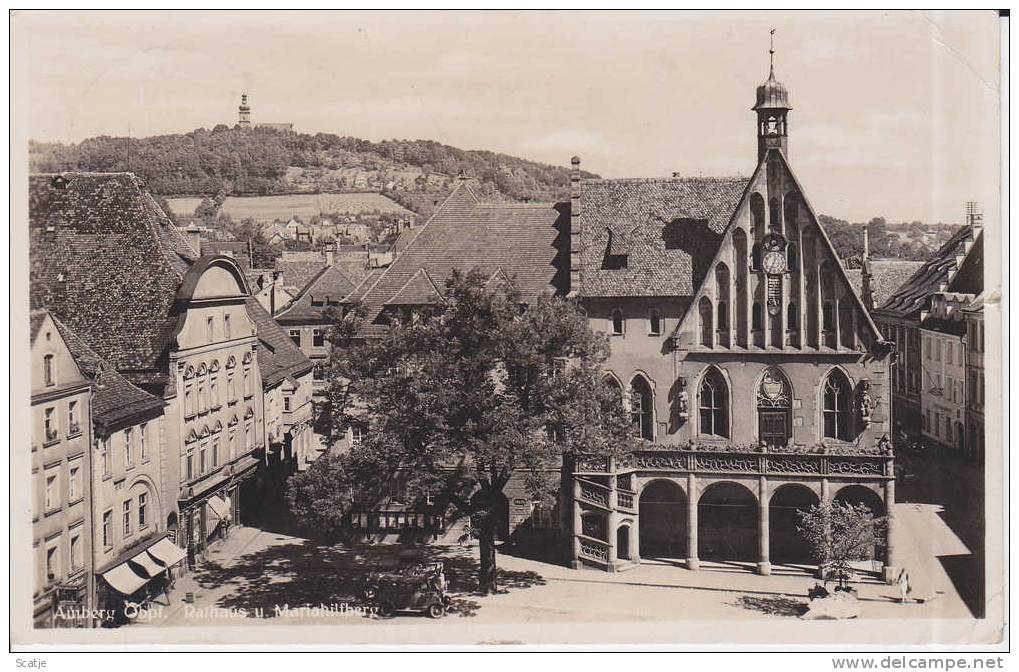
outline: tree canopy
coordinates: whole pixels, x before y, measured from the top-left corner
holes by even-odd
[[[510,286],[493,287],[481,273],[451,274],[440,305],[392,315],[386,336],[359,342],[360,317],[356,312],[339,320],[330,337],[333,347],[329,373],[329,431],[335,443],[352,423],[368,428],[365,437],[345,455],[321,460],[293,479],[291,494],[295,512],[316,526],[337,525],[349,500],[327,502],[310,483],[333,480],[334,492],[356,490],[358,496],[381,501],[396,478],[407,484],[408,501],[428,495],[453,518],[469,518],[480,540],[481,564],[479,583],[483,591],[495,590],[495,516],[504,487],[515,474],[523,478],[535,501],[554,499],[564,453],[613,453],[627,449],[635,439],[617,395],[603,381],[601,367],[609,352],[606,338],[591,331],[587,319],[574,303],[558,298],[543,298],[527,306]]]

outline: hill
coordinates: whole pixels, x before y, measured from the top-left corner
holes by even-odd
[[[101,136],[73,144],[30,142],[30,166],[35,173],[74,170],[107,172],[130,171],[144,178],[151,192],[165,196],[258,195],[329,192],[380,192],[407,208],[425,216],[447,195],[460,171],[479,180],[485,196],[494,199],[551,201],[568,196],[569,169],[482,150],[464,150],[428,140],[389,140],[378,142],[321,133],[312,135],[266,128],[242,130],[221,125],[212,130],[200,129],[188,133],[139,138]]]

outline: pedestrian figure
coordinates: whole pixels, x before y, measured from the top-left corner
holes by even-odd
[[[904,568],[900,573],[897,582],[899,588],[900,598],[900,603],[904,604],[909,601],[909,595],[911,591],[911,588],[907,571]]]

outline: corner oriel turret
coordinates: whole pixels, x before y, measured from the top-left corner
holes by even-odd
[[[770,65],[769,77],[766,82],[756,88],[756,103],[752,109],[758,113],[758,161],[763,160],[769,148],[779,149],[788,159],[788,137],[787,114],[792,109],[789,105],[788,92],[785,86],[776,80],[774,72],[774,28],[771,32]]]

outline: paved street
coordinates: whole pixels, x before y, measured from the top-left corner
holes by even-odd
[[[815,580],[802,574],[781,572],[765,578],[739,568],[710,564],[697,573],[659,562],[616,574],[573,570],[555,565],[499,554],[500,576],[505,593],[492,596],[475,595],[476,550],[434,546],[409,549],[389,545],[347,549],[251,528],[236,528],[230,537],[196,573],[178,580],[170,602],[143,625],[308,624],[357,625],[389,620],[439,626],[443,623],[498,623],[650,621],[761,619],[796,619],[807,601],[805,595]],[[964,548],[931,507],[903,505],[899,514],[904,532],[913,542],[924,540],[908,561],[918,597],[929,598],[922,604],[899,605],[894,599],[895,588],[874,582],[859,584],[863,619],[942,618],[968,618],[970,614],[935,555]],[[394,619],[378,619],[363,612],[359,594],[366,572],[413,559],[429,560],[443,558],[453,599],[450,615],[440,622],[413,615],[399,615]],[[182,601],[185,591],[195,591],[195,602],[189,606]],[[317,612],[297,609],[323,605],[335,610]]]

